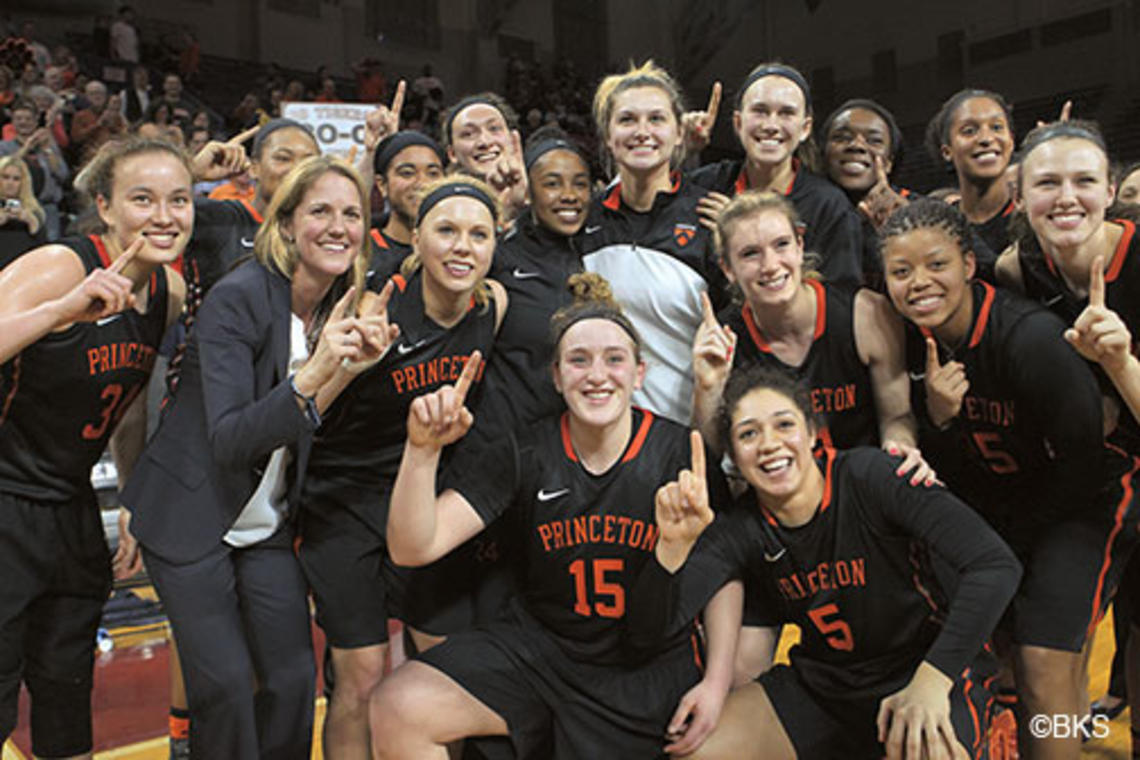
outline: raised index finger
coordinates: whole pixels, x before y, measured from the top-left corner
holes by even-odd
[[[130,263],[146,244],[145,238],[140,236],[108,267],[108,271],[116,273],[121,273],[126,266]]]
[[[873,160],[877,183],[881,185],[889,187],[889,180],[886,172],[884,163],[881,156],[875,155]]]
[[[1089,306],[1102,307],[1105,305],[1105,297],[1104,260],[1102,255],[1098,255],[1094,257],[1090,269],[1089,300]]]
[[[710,128],[716,121],[722,94],[722,84],[718,81],[713,85],[706,111],[706,123]]]
[[[390,108],[390,110],[396,122],[396,130],[399,129],[398,124],[400,115],[405,98],[406,86],[406,81],[401,79],[396,89]]]
[[[350,286],[335,305],[330,316],[330,321],[338,321],[345,318],[348,313],[349,306],[355,292],[355,286]]]
[[[718,326],[719,324],[714,310],[709,297],[707,291],[701,291],[700,298],[703,321],[711,326]]]
[[[706,459],[703,439],[699,430],[693,429],[690,434],[691,452],[691,471],[695,477],[704,479],[706,471]]]
[[[929,337],[926,339],[927,347],[927,353],[926,370],[928,375],[927,380],[931,379],[929,375],[938,371],[941,367],[939,360],[937,344],[933,338]]]
[[[245,130],[230,138],[226,142],[227,145],[241,145],[256,134],[260,130],[260,125],[255,125]]]
[[[386,313],[389,301],[394,290],[394,281],[389,279],[381,291],[378,297],[370,302],[369,315],[377,315]]]
[[[469,357],[455,386],[455,391],[458,403],[461,404],[465,401],[466,396],[478,373],[478,369],[482,360],[481,352],[476,350]]]

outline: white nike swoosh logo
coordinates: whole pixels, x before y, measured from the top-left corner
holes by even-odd
[[[254,245],[254,241],[243,237],[240,240],[241,245],[248,248],[252,248]]]
[[[544,489],[540,489],[537,494],[537,499],[541,502],[549,501],[562,496],[568,493],[570,489],[565,488],[554,491],[547,491]]]
[[[594,226],[586,226],[584,230],[585,234],[589,235],[601,230],[601,225],[596,225]]]
[[[786,552],[786,548],[782,547],[778,553],[774,555],[770,555],[766,550],[764,553],[764,557],[767,562],[775,562],[779,560]]]
[[[925,373],[908,372],[909,376],[911,380],[917,382],[925,380]]]
[[[103,326],[112,322],[118,319],[122,316],[122,313],[117,313],[97,320],[96,323],[97,326]]]
[[[426,342],[424,339],[412,344],[404,344],[402,343],[397,345],[397,351],[399,355],[405,355],[418,348]]]
[[[512,273],[515,278],[520,279],[525,279],[530,278],[537,277],[541,274],[537,272],[525,272],[517,268],[515,268]]]
[[[1059,294],[1043,302],[1045,306],[1050,306],[1057,303],[1063,299],[1063,294]]]

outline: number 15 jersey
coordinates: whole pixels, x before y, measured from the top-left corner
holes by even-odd
[[[601,475],[593,475],[582,466],[571,444],[568,415],[547,418],[476,454],[474,462],[455,461],[443,485],[459,492],[487,524],[511,509],[525,560],[520,581],[522,608],[548,630],[571,659],[609,664],[625,661],[622,646],[627,590],[647,560],[652,561],[658,533],[653,500],[658,487],[677,478],[679,471],[690,466],[691,458],[688,429],[634,407],[630,440],[617,462]]]

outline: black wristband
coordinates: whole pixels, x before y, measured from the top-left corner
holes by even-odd
[[[309,396],[301,392],[297,386],[295,380],[296,375],[294,374],[289,376],[288,381],[292,392],[296,397],[304,402],[306,416],[313,422],[314,426],[319,427],[321,423],[321,417],[315,401],[316,395]]]

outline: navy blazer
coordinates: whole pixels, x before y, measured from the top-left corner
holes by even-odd
[[[258,485],[270,454],[278,447],[289,446],[293,456],[288,502],[296,506],[315,427],[298,405],[288,381],[290,346],[291,287],[289,280],[250,259],[216,284],[204,300],[188,342],[177,391],[154,438],[148,444],[122,493],[122,503],[132,511],[131,531],[146,549],[175,564],[198,560],[219,544]]]

